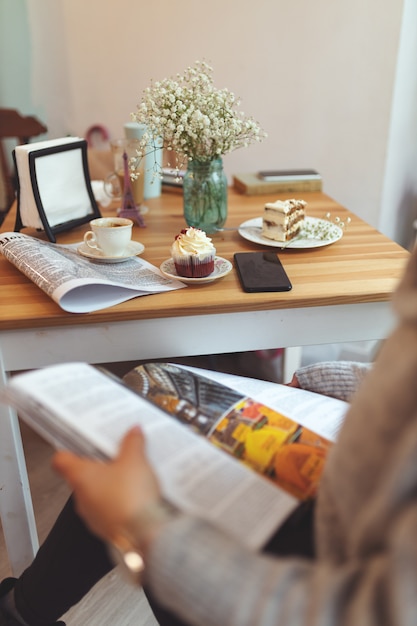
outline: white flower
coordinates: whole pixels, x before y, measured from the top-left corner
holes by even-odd
[[[213,85],[212,68],[204,62],[197,61],[193,67],[188,67],[182,75],[178,74],[173,78],[160,80],[144,90],[142,100],[132,118],[147,127],[153,138],[142,138],[142,155],[148,143],[156,145],[157,138],[162,137],[165,149],[177,152],[177,168],[183,167],[188,159],[207,161],[223,155],[241,147],[246,147],[255,141],[262,141],[266,134],[255,120],[236,110],[240,103],[228,89],[217,90]]]

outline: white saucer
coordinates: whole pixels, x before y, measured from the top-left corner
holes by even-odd
[[[275,247],[284,249],[289,248],[297,248],[302,249],[315,248],[329,245],[339,240],[343,235],[343,231],[340,227],[333,223],[319,218],[309,217],[305,218],[304,226],[301,229],[299,235],[292,240],[285,242],[274,241],[262,236],[262,217],[257,217],[246,221],[239,226],[238,231],[243,238],[255,243],[270,247]]]
[[[187,284],[200,284],[209,283],[224,277],[233,269],[232,263],[221,257],[216,256],[214,262],[214,271],[208,276],[200,278],[190,278],[179,276],[176,271],[174,262],[172,258],[167,259],[160,265],[160,269],[163,274],[169,278],[182,281]]]
[[[113,257],[115,256],[106,256],[100,251],[89,247],[84,242],[79,245],[77,252],[84,257],[105,263],[119,263],[125,261],[142,253],[145,248],[143,244],[135,241],[131,241],[128,246],[123,256]]]

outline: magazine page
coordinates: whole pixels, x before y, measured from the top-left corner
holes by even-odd
[[[249,386],[255,387],[254,380],[243,378],[241,389],[224,384],[228,377],[223,377],[222,385],[210,371],[193,368],[185,368],[169,363],[147,363],[134,368],[124,378],[125,383],[142,396],[198,433],[203,435],[215,446],[226,452],[300,500],[310,499],[316,495],[317,490],[328,452],[332,444],[330,440],[313,429],[316,423],[320,426],[328,404],[333,410],[333,415],[340,419],[347,404],[307,392],[270,383],[270,395],[258,393],[249,397],[248,390]],[[274,391],[274,401],[271,402],[272,387]]]
[[[307,390],[297,389],[284,385],[262,380],[215,371],[181,365],[182,368],[210,378],[239,392],[261,402],[274,409],[281,412],[333,442],[335,441],[343,423],[349,404],[341,400],[324,396]]]
[[[230,533],[250,548],[260,548],[272,535],[298,503],[297,499],[277,487],[273,482],[259,475],[194,432],[139,395],[96,368],[83,363],[71,363],[52,366],[12,377],[5,389],[2,399],[15,407],[22,418],[50,442],[59,447],[65,447],[78,453],[102,457],[113,457],[118,449],[122,436],[135,424],[140,424],[146,436],[148,455],[156,471],[164,496],[180,509],[208,520],[226,532]]]
[[[0,252],[23,273],[54,300],[63,310],[74,313],[86,313],[109,307],[139,296],[174,290],[186,287],[184,283],[166,278],[159,269],[138,256],[120,263],[112,264],[100,264],[81,257],[77,252],[78,243],[67,246],[49,243],[20,233],[7,232],[0,234]]]

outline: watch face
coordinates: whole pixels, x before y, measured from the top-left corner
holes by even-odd
[[[143,572],[145,567],[143,559],[141,555],[137,552],[133,551],[123,553],[122,557],[125,565],[129,571],[132,576],[136,578],[141,576]]]
[[[116,544],[110,544],[109,549],[112,559],[116,565],[121,565],[121,570],[125,577],[129,582],[133,582],[135,585],[142,586],[142,579],[145,566],[142,556],[137,552],[132,550],[125,552],[121,550]]]

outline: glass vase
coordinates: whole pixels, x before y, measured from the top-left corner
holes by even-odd
[[[184,217],[187,225],[204,230],[207,234],[214,233],[225,225],[227,215],[227,179],[223,169],[223,162],[220,157],[204,162],[196,160],[189,161],[183,182]]]

